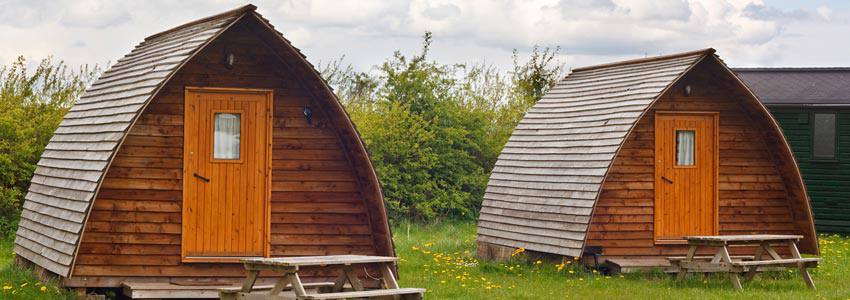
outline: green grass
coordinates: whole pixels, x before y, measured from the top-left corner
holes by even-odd
[[[821,235],[822,264],[811,272],[818,287],[817,291],[808,290],[796,271],[759,275],[754,281],[745,284],[743,293],[734,291],[726,276],[692,276],[685,282],[676,282],[670,276],[659,272],[621,276],[605,276],[588,271],[569,262],[559,270],[557,264],[535,260],[522,252],[509,262],[499,263],[482,262],[475,259],[475,227],[473,222],[426,225],[402,225],[394,227],[395,244],[400,261],[401,286],[427,288],[426,299],[593,299],[602,297],[606,300],[619,299],[673,299],[690,298],[709,299],[732,298],[765,299],[850,299],[850,238],[833,235]],[[0,247],[0,299],[73,299],[72,294],[57,287],[55,282],[43,282],[38,280],[31,270],[18,268],[13,264],[12,241],[2,240]]]
[[[32,270],[25,268],[19,268],[14,264],[13,241],[4,239],[0,241],[0,285],[0,299],[75,299],[72,294],[63,289],[57,287],[56,282],[52,281],[45,282],[38,279]]]
[[[394,227],[394,240],[400,263],[401,285],[407,287],[422,287],[427,289],[426,299],[595,299],[603,296],[605,300],[616,299],[676,299],[687,298],[710,299],[740,298],[753,299],[850,299],[850,238],[833,235],[821,235],[820,240],[822,263],[818,268],[810,271],[818,288],[817,292],[808,289],[796,270],[788,272],[761,274],[753,281],[744,284],[744,292],[738,292],[733,289],[727,277],[718,275],[706,278],[694,275],[684,282],[677,282],[670,276],[662,273],[632,274],[624,276],[605,276],[587,271],[570,263],[559,270],[554,263],[534,260],[525,253],[515,256],[510,262],[500,263],[481,262],[475,259],[475,227],[473,222],[427,225],[402,225]]]

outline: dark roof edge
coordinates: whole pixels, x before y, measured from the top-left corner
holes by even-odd
[[[617,62],[595,65],[587,66],[573,69],[572,72],[586,71],[596,69],[618,66],[632,64],[656,61],[689,56],[701,54],[706,55],[714,54],[716,49],[710,48],[706,48],[699,50],[691,51],[673,54],[650,57],[637,59],[625,60]]]
[[[808,72],[831,71],[845,71],[850,72],[850,67],[743,67],[739,68],[730,68],[736,72],[797,72],[804,71]]]
[[[850,99],[845,103],[832,103],[816,102],[798,103],[800,102],[794,103],[789,103],[763,102],[764,105],[770,107],[784,107],[789,108],[793,107],[814,108],[829,108],[833,107],[838,108],[846,108],[850,107]]]
[[[168,33],[174,32],[185,28],[191,26],[202,23],[212,20],[221,18],[226,17],[234,16],[243,14],[250,11],[254,11],[258,8],[252,4],[248,4],[241,7],[221,13],[192,21],[172,28],[149,36],[144,39],[145,42]]]

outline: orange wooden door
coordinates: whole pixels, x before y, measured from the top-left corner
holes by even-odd
[[[267,256],[269,195],[270,153],[270,91],[238,91],[222,89],[203,89],[187,88],[186,97],[184,133],[184,156],[183,251],[184,261],[216,261],[245,257]]]
[[[657,113],[655,125],[655,156],[656,161],[655,196],[655,239],[660,242],[667,241],[676,242],[689,235],[717,235],[717,157],[718,153],[717,140],[717,114],[711,113]]]

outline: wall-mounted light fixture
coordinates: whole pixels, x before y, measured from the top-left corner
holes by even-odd
[[[226,52],[225,57],[225,62],[224,60],[225,65],[228,69],[232,69],[234,67],[235,61],[235,55],[231,52]]]
[[[312,110],[307,106],[306,105],[303,109],[303,114],[306,120],[309,125],[312,125]]]
[[[684,95],[686,96],[690,96],[692,91],[692,89],[690,85],[685,85],[683,89]]]

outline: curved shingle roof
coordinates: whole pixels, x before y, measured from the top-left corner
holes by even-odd
[[[252,4],[241,8],[203,19],[148,37],[108,70],[92,85],[69,111],[49,142],[38,164],[23,206],[23,210],[15,241],[15,253],[61,276],[69,275],[89,210],[105,173],[120,144],[137,118],[159,90],[177,70],[204,47],[243,16],[257,9]]]
[[[478,225],[478,238],[481,242],[563,255],[580,256],[594,205],[598,197],[606,174],[616,154],[629,132],[644,113],[665,90],[705,57],[714,56],[713,48],[680,54],[575,69],[547,93],[526,115],[516,128],[498,159],[486,190]]]

